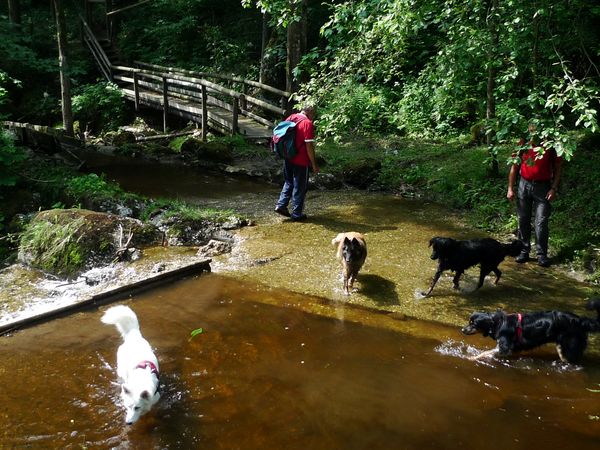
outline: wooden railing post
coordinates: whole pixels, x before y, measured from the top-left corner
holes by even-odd
[[[138,73],[135,69],[133,72],[134,98],[136,99],[134,100],[135,104],[135,111],[138,112],[139,110],[139,88],[138,77]]]
[[[163,108],[164,106],[163,115],[163,130],[166,134],[167,130],[167,125],[168,103],[168,86],[167,79],[164,75],[162,78],[163,88]]]
[[[233,102],[232,124],[232,135],[234,135],[238,133],[239,128],[238,124],[239,106],[240,101],[244,100],[245,98],[242,94],[239,99],[234,97]]]
[[[241,109],[245,111],[246,109],[247,111],[247,103],[246,98],[248,87],[247,89],[247,85],[244,81],[242,84],[242,89],[243,97],[240,98],[241,104]]]
[[[208,118],[207,116],[208,112],[207,111],[207,90],[206,86],[202,85],[201,91],[202,99],[202,141],[206,143],[207,137]]]

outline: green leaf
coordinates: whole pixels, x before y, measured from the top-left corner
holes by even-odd
[[[204,332],[202,328],[198,328],[193,330],[190,333],[190,337],[188,340],[188,342],[192,340],[195,337]]]

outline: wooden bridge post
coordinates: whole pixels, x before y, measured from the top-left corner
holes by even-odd
[[[137,70],[134,70],[133,73],[134,96],[135,108],[135,112],[139,111],[139,89],[138,74]]]
[[[247,110],[247,103],[246,98],[247,92],[248,90],[247,85],[244,81],[242,84],[242,90],[243,96],[244,97],[240,98],[241,105],[241,109],[245,111]]]
[[[201,89],[202,101],[202,141],[206,143],[207,137],[208,118],[207,115],[208,114],[207,107],[207,90],[206,86],[202,85]]]
[[[167,130],[167,124],[168,106],[169,108],[168,101],[168,86],[167,79],[164,75],[162,78],[163,88],[163,108],[164,106],[163,113],[163,130],[166,134]]]
[[[233,101],[232,126],[232,135],[234,135],[238,133],[239,129],[238,121],[239,109],[239,105],[240,101],[244,100],[245,102],[245,98],[242,94],[239,99],[234,97]]]

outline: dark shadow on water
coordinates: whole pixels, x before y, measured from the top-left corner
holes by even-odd
[[[398,295],[396,291],[396,287],[395,283],[380,276],[372,274],[358,274],[358,280],[360,283],[360,293],[381,305],[394,305],[399,303]]]

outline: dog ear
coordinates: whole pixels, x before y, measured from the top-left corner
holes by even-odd
[[[358,245],[356,246],[360,245],[360,243],[358,239],[354,237],[351,242],[353,243],[351,244]]]
[[[345,237],[344,240],[344,244],[347,245],[351,243],[350,239],[347,237]]]
[[[122,391],[122,392],[128,395],[132,393],[131,392],[124,384],[121,385]]]
[[[144,390],[140,395],[141,398],[145,400],[149,400],[150,399],[150,395],[148,391],[146,390]]]

